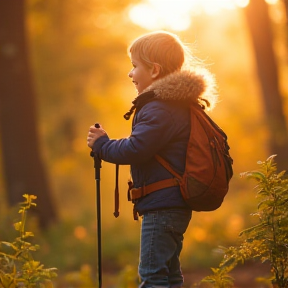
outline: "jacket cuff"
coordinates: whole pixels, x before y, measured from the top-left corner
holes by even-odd
[[[93,149],[92,149],[94,153],[99,154],[102,146],[107,142],[110,140],[108,136],[107,135],[103,135],[105,136],[102,136],[95,141],[93,145]]]

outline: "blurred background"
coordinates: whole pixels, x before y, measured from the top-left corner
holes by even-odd
[[[136,95],[135,89],[127,75],[132,67],[127,52],[127,46],[138,36],[149,31],[161,29],[175,33],[190,46],[195,56],[202,59],[203,65],[215,74],[220,96],[218,106],[208,114],[227,132],[234,165],[234,176],[229,194],[220,210],[208,213],[195,213],[186,235],[182,259],[187,274],[217,265],[221,256],[217,251],[219,245],[226,246],[236,243],[240,231],[255,221],[249,214],[257,208],[253,188],[255,184],[240,178],[240,173],[257,168],[257,162],[275,153],[279,169],[288,169],[287,96],[288,92],[287,69],[288,26],[287,22],[288,0],[282,0],[176,0],[104,0],[12,0],[0,2],[0,160],[0,239],[5,241],[14,234],[12,224],[18,216],[14,206],[23,200],[22,194],[37,194],[37,208],[30,221],[31,229],[37,230],[36,237],[41,246],[38,257],[49,267],[57,267],[61,274],[77,271],[95,271],[97,266],[96,242],[97,238],[95,188],[93,161],[86,143],[89,126],[96,122],[101,123],[111,138],[121,138],[129,136],[131,123],[123,118]],[[115,165],[102,162],[101,177],[103,257],[103,272],[109,274],[104,287],[114,287],[123,273],[137,275],[140,223],[132,219],[132,206],[126,196],[129,167],[125,166],[120,167],[120,218],[113,217],[114,205]]]

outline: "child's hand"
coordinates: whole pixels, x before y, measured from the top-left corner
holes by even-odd
[[[101,125],[100,124],[100,128],[96,128],[94,124],[93,126],[90,126],[87,138],[87,143],[88,147],[92,148],[96,140],[102,136],[107,135],[107,133],[103,130]]]

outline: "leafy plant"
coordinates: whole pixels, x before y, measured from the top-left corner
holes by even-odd
[[[241,232],[239,236],[242,241],[239,246],[232,246],[228,248],[223,248],[225,253],[222,261],[217,269],[212,270],[214,275],[206,277],[201,282],[209,282],[218,288],[228,286],[220,286],[226,281],[226,277],[230,271],[240,263],[250,259],[260,259],[263,263],[268,261],[271,267],[272,275],[269,279],[276,287],[283,288],[288,288],[288,180],[285,176],[285,170],[277,174],[277,166],[274,160],[276,155],[272,155],[265,162],[258,162],[261,170],[246,172],[241,174],[242,177],[251,178],[258,182],[256,187],[258,203],[258,210],[251,215],[258,217],[259,223]],[[218,274],[222,276],[223,280],[220,284]]]
[[[215,268],[211,268],[211,269],[214,274],[206,277],[200,282],[204,282],[212,284],[214,288],[231,288],[233,287],[234,279],[230,276],[228,275],[228,271],[227,269]]]
[[[27,239],[34,236],[32,232],[25,231],[25,226],[27,218],[27,210],[31,208],[31,206],[36,206],[36,203],[33,202],[37,197],[33,195],[28,195],[26,194],[22,196],[27,200],[25,202],[21,203],[19,212],[21,215],[21,221],[14,223],[15,230],[18,231],[19,235],[13,242],[0,241],[0,288],[29,288],[54,287],[51,279],[57,276],[55,268],[45,269],[43,265],[39,261],[35,261],[32,255],[33,252],[39,249],[39,245],[35,245],[28,241]]]

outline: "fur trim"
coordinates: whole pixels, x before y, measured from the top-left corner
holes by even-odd
[[[208,101],[212,107],[215,103],[216,96],[214,88],[214,78],[206,71],[202,71],[203,73],[187,70],[182,71],[177,71],[157,80],[144,90],[143,93],[151,91],[154,91],[155,95],[155,98],[163,100],[175,100],[186,101],[190,102],[199,103]]]

